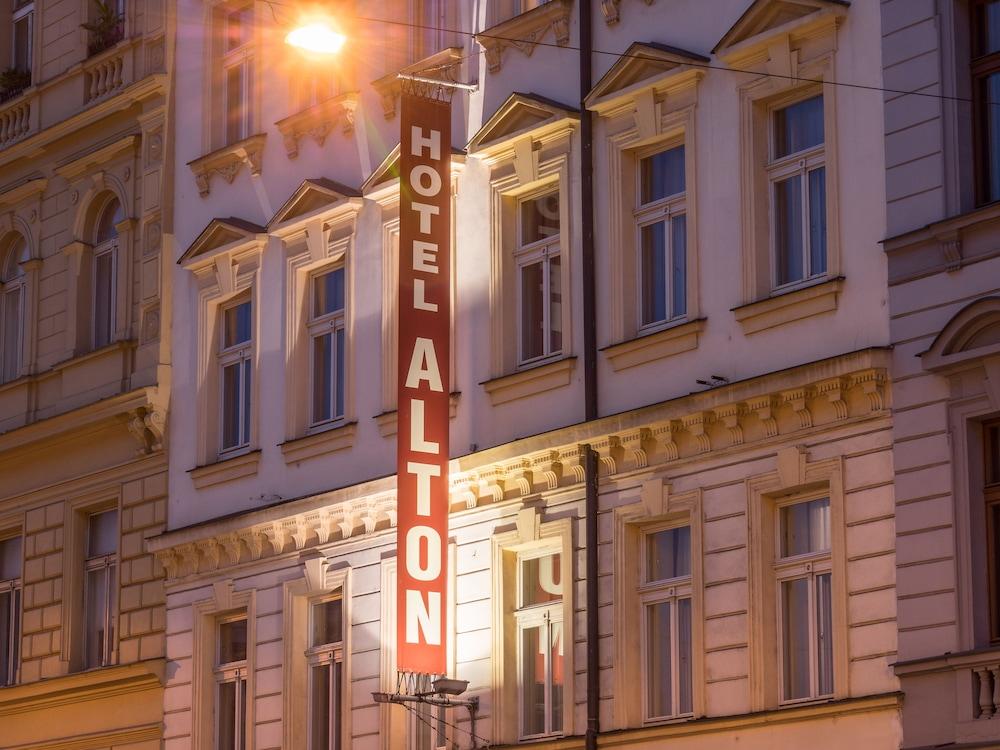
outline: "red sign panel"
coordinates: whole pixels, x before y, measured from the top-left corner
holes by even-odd
[[[397,539],[398,561],[397,624],[397,668],[401,671],[438,675],[446,672],[446,631],[448,501],[450,317],[450,103],[404,93],[401,99],[401,113],[398,359]]]

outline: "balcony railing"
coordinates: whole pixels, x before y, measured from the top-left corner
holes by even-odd
[[[5,103],[0,103],[0,149],[6,148],[27,135],[33,130],[32,108],[36,97],[28,95],[12,99]]]
[[[109,96],[123,88],[130,82],[131,74],[131,57],[125,49],[116,48],[87,60],[84,65],[85,79],[85,103],[90,104]]]

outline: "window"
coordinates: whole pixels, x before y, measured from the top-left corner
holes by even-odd
[[[833,651],[832,626],[830,504],[829,497],[779,506],[775,569],[778,592],[778,625],[781,665],[781,699],[786,702],[833,695]]]
[[[767,170],[771,199],[773,287],[780,288],[824,275],[827,270],[826,177],[824,143],[824,106],[821,94],[772,111],[770,120],[771,148]]]
[[[25,275],[22,265],[28,258],[27,244],[23,237],[18,236],[8,248],[5,256],[0,256],[0,326],[0,383],[11,381],[19,377],[21,371],[23,342],[25,283]]]
[[[219,363],[222,389],[221,398],[221,451],[225,452],[248,446],[250,441],[252,362],[251,358],[252,340],[252,304],[249,299],[223,309],[220,342]]]
[[[409,713],[410,727],[409,737],[411,738],[409,745],[410,750],[435,750],[448,747],[445,729],[445,709],[424,703],[418,703],[411,708]]]
[[[525,365],[560,354],[562,347],[562,310],[560,241],[560,199],[558,189],[522,200],[518,204],[517,219],[517,241],[514,253],[517,271],[518,321],[519,339],[518,343],[519,363]]]
[[[95,236],[95,247],[93,255],[93,305],[92,346],[96,349],[109,345],[114,339],[116,290],[116,270],[119,241],[117,225],[124,219],[120,202],[113,198],[103,210],[98,221]]]
[[[21,604],[22,539],[19,535],[0,540],[0,686],[7,686],[16,683],[19,663]]]
[[[635,213],[637,235],[639,286],[639,330],[685,317],[686,312],[686,264],[687,240],[685,166],[685,147],[680,145],[639,158],[637,174],[637,205]]]
[[[343,634],[342,599],[336,598],[311,605],[310,646],[306,652],[309,674],[309,750],[339,750],[342,746],[342,732]]]
[[[247,698],[246,682],[247,666],[247,620],[245,615],[220,620],[217,629],[217,642],[214,674],[216,686],[215,724],[216,750],[243,750],[246,746],[246,720]]]
[[[980,166],[978,193],[979,203],[985,203],[1000,200],[1000,108],[997,104],[1000,100],[1000,0],[975,0],[972,4],[973,19],[972,23],[973,51],[971,68],[976,125],[977,162]]]
[[[89,23],[85,26],[89,31],[88,55],[96,55],[118,44],[124,38],[125,0],[103,0],[100,4],[94,0],[89,3]]]
[[[114,647],[117,588],[118,510],[109,510],[90,515],[87,524],[84,594],[85,609],[84,656],[85,669],[110,665]]]
[[[545,4],[550,0],[495,0],[492,4],[494,9],[493,16],[493,23],[499,23],[531,10]]]
[[[522,738],[537,737],[559,733],[563,730],[563,692],[566,676],[564,672],[563,606],[563,584],[560,552],[547,551],[518,555],[517,568],[517,608],[516,613],[520,700],[520,734]]]
[[[224,112],[225,116],[224,145],[229,145],[250,137],[253,129],[252,105],[253,87],[253,44],[254,22],[252,4],[228,9],[224,15],[224,33],[222,64]]]
[[[16,71],[24,73],[30,73],[32,68],[33,33],[34,0],[15,0],[12,19],[13,26],[11,67]]]
[[[692,684],[692,611],[691,532],[689,525],[650,531],[643,536],[640,595],[644,673],[647,677],[644,715],[648,721],[682,716],[693,713]]]
[[[984,424],[984,494],[986,517],[988,565],[989,570],[990,620],[990,636],[993,643],[1000,642],[1000,421]]]
[[[312,277],[309,329],[312,379],[311,396],[311,424],[316,426],[342,418],[344,414],[345,379],[345,272],[342,267]]]

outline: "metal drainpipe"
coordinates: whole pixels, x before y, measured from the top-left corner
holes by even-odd
[[[598,574],[598,498],[599,494],[598,475],[598,455],[588,444],[586,448],[585,470],[586,490],[586,521],[585,528],[586,544],[587,670],[587,728],[585,738],[585,750],[596,750],[599,727],[600,651],[598,625]]]

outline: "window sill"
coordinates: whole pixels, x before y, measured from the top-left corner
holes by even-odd
[[[201,489],[242,478],[257,475],[262,451],[258,449],[223,458],[216,462],[191,469],[189,473],[196,489]]]
[[[253,176],[260,175],[262,152],[267,133],[260,133],[230,145],[225,146],[188,163],[188,165],[195,177],[201,197],[209,196],[211,177],[215,174],[220,175],[230,184],[245,164]]]
[[[299,142],[302,137],[309,136],[318,146],[322,147],[326,139],[340,122],[343,135],[350,135],[354,129],[354,114],[359,102],[360,96],[359,92],[348,92],[318,103],[275,123],[282,136],[288,158],[293,159],[298,157]]]
[[[573,0],[551,0],[545,3],[492,26],[475,35],[475,40],[484,50],[489,72],[494,74],[502,69],[502,54],[506,48],[513,47],[530,56],[538,42],[542,40],[550,28],[554,31],[556,44],[563,47],[569,43],[569,24]]]
[[[281,450],[286,464],[297,463],[305,460],[347,449],[353,446],[356,433],[357,422],[341,422],[308,435],[283,442],[278,446]]]
[[[843,287],[844,277],[829,278],[806,286],[796,288],[731,310],[747,335],[766,330],[790,322],[836,310],[840,293]]]
[[[398,431],[398,410],[392,410],[376,415],[374,418],[377,424],[381,436],[387,438],[396,435]],[[454,419],[457,413],[457,409],[460,392],[451,392],[449,400],[449,419]]]
[[[601,348],[615,372],[662,359],[697,348],[699,335],[704,329],[705,319],[701,318],[690,321],[682,321],[653,332],[643,334],[632,339]]]
[[[570,384],[572,373],[576,363],[576,357],[565,357],[558,360],[534,366],[530,368],[480,383],[490,397],[493,406],[532,396]]]

